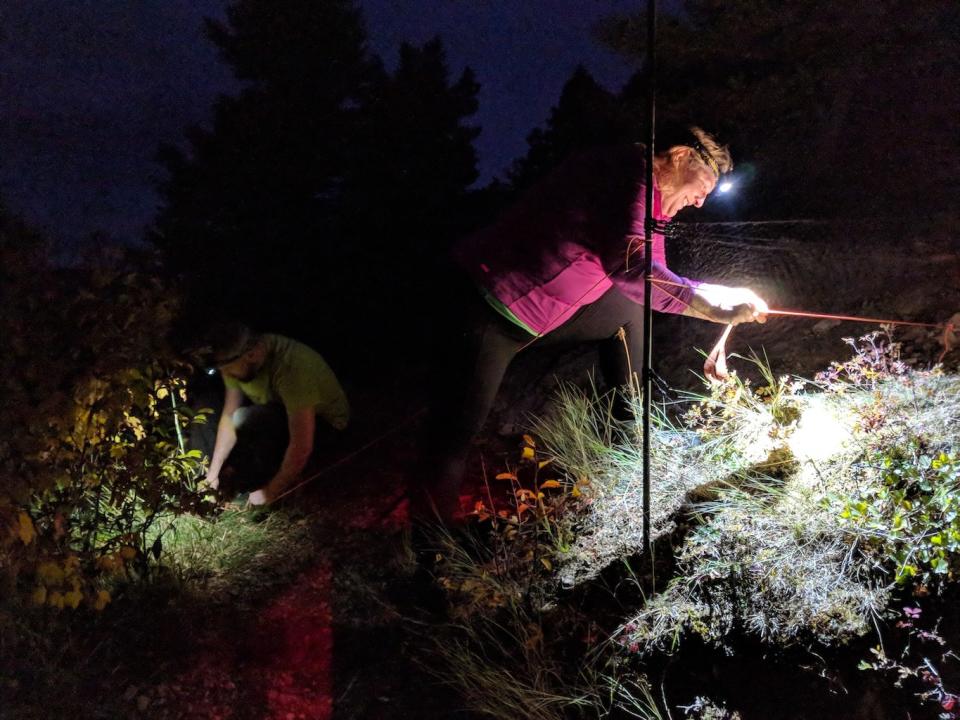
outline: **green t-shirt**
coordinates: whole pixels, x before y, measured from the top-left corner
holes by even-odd
[[[227,388],[240,389],[254,404],[261,405],[273,402],[281,402],[288,412],[313,406],[317,415],[340,431],[348,425],[350,411],[346,396],[334,373],[319,353],[302,343],[280,335],[266,334],[260,337],[267,349],[265,361],[256,376],[250,382],[243,382],[224,376],[224,382]]]

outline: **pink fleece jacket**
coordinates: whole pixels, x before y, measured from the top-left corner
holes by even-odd
[[[454,250],[454,256],[478,285],[501,301],[519,319],[538,334],[546,334],[570,319],[579,308],[596,300],[613,287],[640,305],[643,301],[645,193],[645,166],[643,145],[601,148],[573,156],[527,192],[505,215],[492,225],[462,240]],[[653,286],[653,309],[663,312],[680,313],[689,305],[697,282],[676,275],[666,267],[664,237],[656,232],[653,239],[653,276],[677,285]],[[664,221],[670,220],[661,215],[659,191],[655,188],[653,218]]]

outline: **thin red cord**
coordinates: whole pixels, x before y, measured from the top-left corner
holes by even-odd
[[[939,328],[945,327],[945,323],[925,323],[919,322],[888,319],[818,313],[795,311],[770,309],[766,314],[773,315],[801,317],[831,319],[870,323],[900,325]]]
[[[890,319],[820,313],[800,311],[769,309],[766,314],[773,315],[842,320],[869,323],[913,326],[937,328],[946,328],[950,323],[927,323]],[[655,278],[650,278],[651,282],[661,285],[666,285],[678,287],[687,287],[684,285],[666,280]],[[690,308],[690,304],[664,290],[668,294],[679,302]]]
[[[949,323],[929,323],[857,316],[807,312],[803,311],[769,309],[766,314],[771,315],[794,317],[801,317],[878,324],[883,324],[924,327],[944,329],[945,333],[952,331],[954,326]],[[606,273],[589,288],[575,301],[557,315],[555,320],[574,310],[578,309],[577,302],[595,289],[600,283],[609,278],[616,270]],[[689,308],[690,304],[666,290],[664,286],[687,287],[686,285],[667,280],[651,277],[650,281],[659,285],[662,291],[678,302]],[[518,349],[517,353],[521,352],[533,344],[543,336],[542,332],[537,334]],[[628,257],[635,251],[628,245],[626,263],[630,262]]]

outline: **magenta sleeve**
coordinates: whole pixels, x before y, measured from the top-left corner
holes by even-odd
[[[652,291],[652,305],[654,310],[667,313],[681,314],[690,306],[695,289],[700,283],[673,273],[661,262],[654,261],[652,265],[652,276],[654,280]],[[611,275],[611,279],[618,290],[635,302],[642,305],[644,300],[644,291],[643,264]],[[657,280],[664,281],[658,284]]]

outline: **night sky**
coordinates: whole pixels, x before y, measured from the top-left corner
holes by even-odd
[[[126,242],[141,238],[156,209],[157,197],[151,188],[161,169],[152,162],[159,142],[182,142],[184,127],[209,120],[211,103],[218,93],[234,93],[238,86],[201,30],[203,16],[224,17],[225,0],[19,0],[3,3],[0,15],[0,193],[7,206],[63,244],[72,244],[98,229]],[[438,34],[444,39],[452,80],[469,64],[481,82],[480,110],[471,122],[484,128],[477,142],[482,183],[491,179],[526,151],[525,135],[544,122],[577,62],[585,65],[603,85],[617,90],[633,70],[629,62],[599,46],[590,35],[595,22],[609,13],[638,11],[637,0],[524,0],[362,0],[372,50],[393,68],[401,41],[421,44]]]

